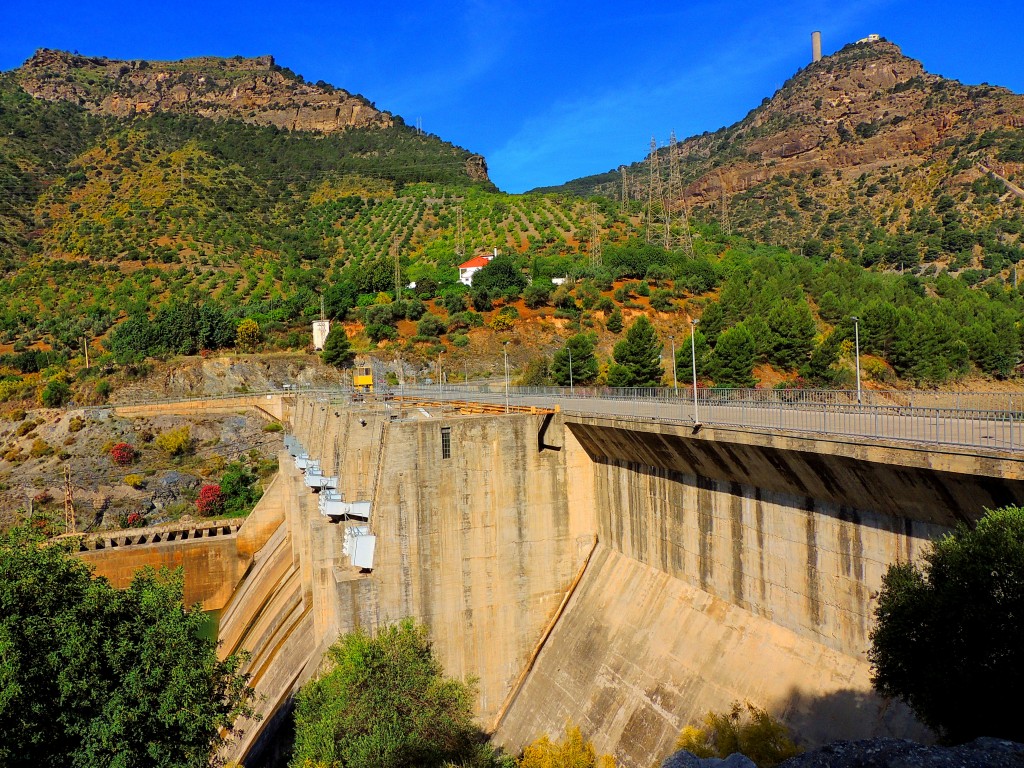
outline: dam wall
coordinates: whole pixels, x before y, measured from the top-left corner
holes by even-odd
[[[748,700],[785,720],[805,743],[883,735],[929,740],[929,734],[902,704],[884,702],[872,693],[867,652],[875,598],[888,563],[919,558],[925,543],[961,520],[977,519],[985,508],[1024,499],[1019,462],[948,454],[897,446],[864,446],[795,437],[732,433],[595,417],[567,417],[566,450],[587,456],[568,463],[588,474],[599,546],[583,578],[494,737],[514,753],[541,734],[558,735],[568,720],[577,723],[601,751],[613,754],[623,766],[649,766],[667,755],[682,726],[700,721],[707,710],[727,710],[732,702]],[[584,478],[569,479],[578,488]]]
[[[249,757],[268,748],[273,727],[299,685],[317,672],[324,653],[340,634],[357,629],[371,631],[410,616],[427,624],[437,656],[450,676],[478,679],[477,715],[486,724],[497,716],[595,542],[589,515],[584,519],[565,494],[566,454],[559,445],[539,439],[551,418],[540,415],[449,417],[438,411],[435,417],[398,421],[386,411],[359,411],[325,403],[299,403],[295,413],[294,431],[311,454],[324,456],[324,472],[338,474],[347,499],[371,498],[370,528],[377,538],[373,571],[353,569],[342,551],[345,526],[320,517],[315,499],[287,455],[281,459],[281,486],[289,498],[284,522],[256,557],[252,568],[221,616],[222,654],[244,649],[253,655],[247,668],[261,699],[255,703],[264,721],[241,723],[244,732],[226,757]],[[445,459],[442,434],[450,449]]]

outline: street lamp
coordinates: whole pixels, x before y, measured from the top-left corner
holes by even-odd
[[[569,364],[570,392],[570,396],[573,396],[574,392],[573,374],[572,361],[571,346],[567,343],[566,348],[568,352]]]
[[[504,341],[503,344],[504,362],[505,384],[505,413],[509,413],[509,368],[507,350],[508,341]]]
[[[671,349],[671,359],[673,378],[673,385],[675,396],[678,397],[678,390],[676,366],[676,362],[674,342],[674,335],[670,335]]]
[[[437,369],[438,387],[439,399],[443,398],[442,397],[442,377],[441,360],[441,356],[444,352],[438,352]]]
[[[862,401],[861,379],[859,352],[859,318],[855,316],[851,317],[855,324],[855,352],[856,368],[857,390],[857,399],[859,405]]]
[[[697,374],[695,348],[695,329],[697,324],[699,324],[699,319],[690,319],[691,329],[691,344],[692,366],[692,375],[694,403],[694,424],[699,426],[697,385]]]

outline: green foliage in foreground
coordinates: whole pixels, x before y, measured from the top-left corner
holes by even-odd
[[[311,764],[352,768],[403,768],[407,766],[439,766],[447,762],[474,761],[478,754],[477,731],[472,718],[474,685],[444,677],[440,664],[433,657],[425,628],[405,619],[401,624],[384,628],[373,638],[360,630],[346,635],[327,652],[333,667],[326,675],[305,685],[298,694],[295,714],[296,740],[291,765],[297,767]]]
[[[114,590],[105,579],[93,579],[88,567],[57,544],[45,545],[20,530],[0,536],[0,766],[43,768],[127,768],[134,765],[161,768],[206,768],[213,748],[221,741],[220,728],[228,728],[238,715],[249,712],[247,677],[239,673],[240,657],[234,656],[218,663],[215,642],[203,636],[204,615],[199,607],[182,607],[183,576],[142,570],[125,591]]]
[[[982,736],[1024,741],[1024,726],[1017,703],[1024,676],[1024,508],[1010,507],[988,512],[973,529],[962,525],[954,533],[933,543],[924,556],[923,566],[901,562],[890,566],[883,580],[869,656],[874,669],[874,685],[881,694],[904,699],[921,719],[949,743],[960,743]]]

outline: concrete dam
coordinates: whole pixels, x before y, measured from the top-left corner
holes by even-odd
[[[88,552],[99,573],[125,572],[130,549],[149,562],[151,550],[207,548],[205,556],[185,555],[186,588],[221,605],[221,654],[247,650],[262,721],[246,723],[229,756],[257,766],[297,688],[318,672],[326,649],[343,633],[413,617],[427,625],[437,654],[450,676],[478,678],[477,717],[496,742],[513,753],[544,733],[557,737],[569,721],[627,768],[646,768],[667,754],[682,727],[739,699],[767,708],[808,744],[881,735],[928,740],[929,734],[903,705],[872,694],[867,653],[876,597],[887,565],[917,558],[929,540],[991,508],[1024,500],[1024,465],[1014,452],[706,425],[702,429],[659,420],[533,408],[507,413],[466,413],[451,404],[345,403],[311,395],[279,395],[260,408],[283,421],[349,500],[370,502],[369,528],[376,542],[372,570],[354,567],[346,550],[346,524],[326,519],[290,455],[282,453],[280,474],[246,523],[211,542],[197,538],[120,548],[117,557]],[[203,574],[238,579],[227,591]]]

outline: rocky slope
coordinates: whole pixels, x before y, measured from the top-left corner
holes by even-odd
[[[23,89],[36,98],[74,103],[93,113],[121,118],[156,112],[171,112],[217,119],[230,118],[257,125],[272,125],[282,129],[331,133],[351,128],[383,128],[392,126],[396,118],[377,109],[363,97],[323,84],[312,85],[276,64],[272,56],[223,58],[203,57],[173,62],[121,61],[80,55],[42,48],[17,71],[17,80]]]
[[[1024,166],[1024,96],[990,85],[969,86],[926,72],[922,64],[903,55],[897,45],[884,41],[853,44],[801,70],[777,92],[734,125],[662,148],[654,155],[662,181],[653,193],[675,210],[685,203],[704,218],[717,220],[725,227],[769,242],[798,247],[812,238],[839,245],[845,232],[870,241],[872,227],[894,234],[911,226],[914,211],[928,210],[943,193],[952,196],[951,206],[968,230],[1013,218],[1021,206],[1020,179]],[[622,176],[617,171],[570,182],[558,189],[621,198]],[[650,159],[625,169],[635,206],[643,206],[649,195]],[[996,234],[1010,234],[1009,242],[1016,242],[1016,226],[1000,227]],[[680,170],[674,184],[669,170],[675,162]],[[921,246],[915,256],[923,257],[927,249]],[[847,225],[840,233],[837,220]]]

